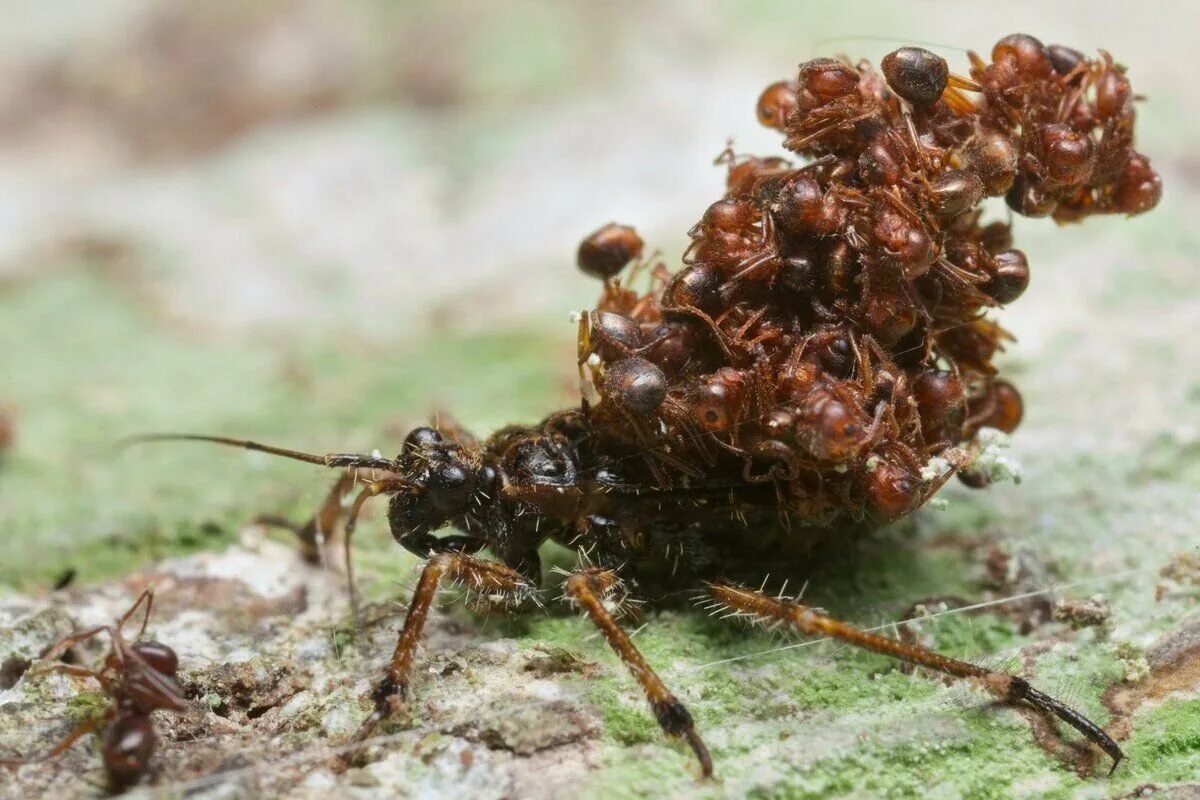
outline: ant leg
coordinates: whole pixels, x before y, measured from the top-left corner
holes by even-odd
[[[133,616],[141,605],[145,603],[145,611],[141,626],[135,639],[140,639],[144,633],[149,621],[152,608],[154,596],[153,588],[146,588],[138,597],[130,608],[118,619],[116,629],[118,632],[122,631],[124,626]]]
[[[355,483],[355,476],[353,471],[348,470],[342,474],[332,486],[321,504],[311,518],[301,527],[286,518],[274,515],[263,515],[255,518],[254,523],[288,530],[295,534],[299,540],[302,559],[310,565],[317,566],[322,563],[322,547],[331,537],[342,514],[342,502]]]
[[[601,632],[641,686],[661,728],[668,736],[684,738],[697,756],[704,777],[712,777],[713,765],[707,749],[695,728],[691,713],[669,690],[640,653],[632,641],[605,606],[604,601],[619,593],[622,588],[621,580],[615,571],[600,566],[578,570],[568,578],[565,585],[565,595],[582,609]]]
[[[58,673],[80,678],[91,678],[97,680],[107,689],[109,685],[108,678],[104,673],[81,666],[61,663],[56,663],[48,666],[36,668],[30,673],[40,675]]]
[[[807,606],[767,595],[760,591],[723,583],[709,584],[709,591],[719,604],[732,611],[790,625],[806,635],[827,637],[936,671],[949,676],[973,681],[1003,702],[1013,703],[1026,702],[1042,712],[1052,714],[1078,731],[1113,759],[1111,775],[1124,756],[1116,742],[1096,724],[1062,702],[1035,689],[1024,679],[1005,672],[950,658],[928,649],[864,631],[824,615]]]
[[[362,726],[356,738],[359,743],[368,738],[378,723],[406,702],[411,668],[432,603],[443,577],[458,582],[471,592],[487,598],[503,600],[514,607],[534,597],[538,587],[517,572],[500,563],[480,560],[458,552],[442,552],[432,556],[424,566],[412,599],[386,675],[373,693],[375,710]]]
[[[50,750],[42,755],[23,758],[0,758],[0,767],[16,768],[24,765],[52,760],[60,755],[86,734],[94,730],[102,722],[103,717],[98,717],[83,721]]]
[[[43,660],[50,661],[56,661],[72,647],[94,637],[103,632],[108,632],[112,637],[112,630],[110,626],[97,626],[68,636],[58,641],[39,657]]]

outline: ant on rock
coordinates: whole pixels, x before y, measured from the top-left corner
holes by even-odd
[[[176,681],[178,657],[170,647],[154,640],[142,640],[152,610],[153,592],[147,588],[114,625],[96,626],[70,635],[50,647],[41,658],[46,661],[57,661],[72,648],[101,634],[107,634],[111,648],[99,669],[64,663],[55,663],[39,670],[41,674],[54,672],[97,681],[112,702],[104,715],[84,720],[44,755],[26,758],[0,758],[0,765],[12,768],[57,758],[84,736],[102,726],[101,754],[111,792],[120,792],[134,785],[146,772],[158,741],[151,716],[154,711],[183,712],[188,706]],[[143,605],[145,610],[140,630],[132,644],[123,637],[123,628]]]

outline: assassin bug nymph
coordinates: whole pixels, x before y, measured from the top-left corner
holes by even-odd
[[[74,647],[101,634],[109,637],[110,649],[99,670],[66,663],[55,663],[42,670],[96,680],[112,702],[104,715],[83,720],[56,745],[43,755],[29,758],[0,758],[0,765],[12,768],[58,757],[85,735],[103,725],[100,748],[110,790],[118,793],[134,785],[146,772],[158,741],[150,715],[155,711],[183,712],[188,706],[176,681],[178,658],[174,650],[160,642],[142,639],[153,606],[153,591],[147,588],[114,625],[98,626],[75,633],[54,644],[41,658],[46,661],[56,661]],[[139,632],[132,643],[124,639],[123,628],[144,606],[144,614]]]
[[[1004,222],[981,223],[982,198],[1002,195],[1015,213],[1072,222],[1097,213],[1139,214],[1157,204],[1162,184],[1146,158],[1133,150],[1134,98],[1124,69],[1103,51],[1097,59],[1017,33],[996,43],[990,63],[971,52],[970,78],[950,73],[945,60],[921,48],[901,48],[882,60],[882,75],[869,64],[822,58],[802,64],[797,78],[770,85],[759,100],[758,121],[785,134],[784,145],[808,163],[722,154],[728,169],[727,190],[693,228],[682,271],[650,266],[651,291],[639,295],[619,279],[644,248],[633,228],[608,224],[584,240],[577,257],[581,270],[605,281],[599,306],[580,317],[579,356],[583,401],[532,426],[507,426],[481,442],[455,426],[413,429],[396,458],[356,454],[315,455],[224,437],[162,435],[141,438],[213,441],[343,470],[376,471],[349,508],[346,545],[365,501],[386,494],[390,532],[400,545],[427,560],[362,736],[407,700],[417,644],[439,584],[446,579],[515,609],[536,601],[542,578],[538,547],[551,540],[587,555],[586,564],[567,576],[563,594],[595,624],[638,681],[663,732],[687,740],[707,777],[714,765],[690,714],[641,655],[611,610],[633,586],[697,587],[720,609],[813,636],[832,638],[973,683],[1004,702],[1026,704],[1066,722],[1119,764],[1123,754],[1114,739],[1085,716],[1018,677],[855,628],[799,602],[774,597],[741,583],[765,563],[797,563],[806,544],[839,538],[912,512],[956,475],[970,487],[986,486],[990,475],[971,463],[986,428],[1014,431],[1023,416],[1020,394],[991,364],[1008,334],[984,312],[1018,298],[1029,282],[1029,265]],[[325,530],[347,485],[343,477],[310,529]]]

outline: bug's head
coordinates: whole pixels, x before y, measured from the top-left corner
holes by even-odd
[[[389,506],[389,519],[394,537],[426,534],[478,509],[495,495],[498,474],[494,466],[484,463],[477,445],[446,437],[433,427],[418,427],[408,434],[401,452],[395,460],[401,480],[407,487],[394,495]]]

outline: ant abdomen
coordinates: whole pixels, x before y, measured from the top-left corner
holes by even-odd
[[[633,355],[641,345],[641,333],[638,325],[628,317],[614,312],[592,311],[589,315],[591,350],[604,361],[613,361]]]
[[[1019,76],[1026,80],[1034,80],[1048,78],[1053,71],[1053,64],[1047,49],[1040,40],[1027,34],[1013,34],[1000,39],[994,46],[992,52],[992,61],[1002,63],[1013,63]]]
[[[746,157],[739,159],[732,159],[727,173],[726,184],[728,197],[742,199],[749,198],[755,191],[757,186],[766,179],[786,172],[789,163],[784,159],[776,157],[763,158],[752,157]]]
[[[1117,180],[1115,191],[1116,210],[1131,215],[1139,214],[1149,210],[1156,206],[1162,195],[1162,185],[1161,178],[1150,165],[1149,159],[1138,153],[1133,153]]]
[[[755,205],[747,201],[731,198],[727,198],[713,203],[705,213],[700,223],[693,230],[693,242],[690,251],[692,260],[697,263],[711,265],[722,272],[732,272],[744,260],[756,253],[758,236],[752,226],[759,220],[760,213]]]
[[[647,414],[656,410],[666,397],[668,386],[666,377],[659,367],[647,359],[635,356],[610,364],[604,373],[601,386],[602,394],[619,407],[635,414]]]
[[[1056,73],[1061,76],[1069,74],[1085,61],[1085,55],[1078,50],[1062,45],[1050,45],[1047,49],[1047,54]]]
[[[1054,214],[1060,201],[1052,192],[1048,191],[1046,185],[1036,179],[1036,177],[1028,174],[1020,174],[1016,178],[1005,197],[1007,205],[1015,212],[1024,216],[1034,218],[1045,217]]]
[[[973,209],[983,197],[984,187],[982,180],[974,173],[964,170],[945,170],[938,175],[933,182],[931,187],[936,215],[943,218],[953,218]]]
[[[1012,249],[994,253],[991,257],[989,268],[990,277],[987,283],[982,286],[983,290],[1000,304],[1008,304],[1020,297],[1028,287],[1030,279],[1030,269],[1025,255],[1021,250]]]
[[[893,285],[889,287],[885,284],[875,289],[864,297],[855,315],[861,324],[884,345],[893,346],[915,330],[919,320],[917,310],[907,295]]]
[[[1015,431],[1023,417],[1023,401],[1017,389],[1007,381],[997,379],[989,382],[983,392],[969,400],[969,416],[968,425],[975,430],[984,427],[990,427],[1009,433]]]
[[[156,747],[157,739],[152,722],[148,715],[123,715],[109,723],[105,730],[101,747],[102,759],[106,769],[110,791],[121,792],[136,784],[145,772]]]
[[[676,273],[672,280],[664,292],[664,306],[669,307],[686,307],[695,308],[706,312],[715,309],[721,302],[721,291],[722,279],[719,272],[712,266],[702,263],[697,263]]]
[[[1133,98],[1130,84],[1123,74],[1113,67],[1104,71],[1096,84],[1095,93],[1095,113],[1102,120],[1131,117],[1133,113]]]
[[[656,365],[665,373],[673,376],[708,371],[718,364],[717,349],[714,345],[712,334],[700,320],[690,317],[668,315],[661,323],[648,330],[643,329],[642,336],[644,344],[641,355]]]
[[[917,47],[903,47],[885,56],[880,63],[881,68],[889,86],[896,94],[918,107],[931,105],[941,98],[949,77],[949,69],[945,60],[928,50]]]
[[[956,374],[942,370],[926,370],[916,376],[912,384],[912,391],[918,407],[924,441],[929,445],[940,444],[939,450],[960,441],[967,408],[966,393],[962,382]]]
[[[621,272],[628,264],[642,255],[644,245],[642,239],[632,227],[611,223],[602,227],[585,238],[580,244],[577,256],[577,264],[583,272],[603,280],[611,279]]]

